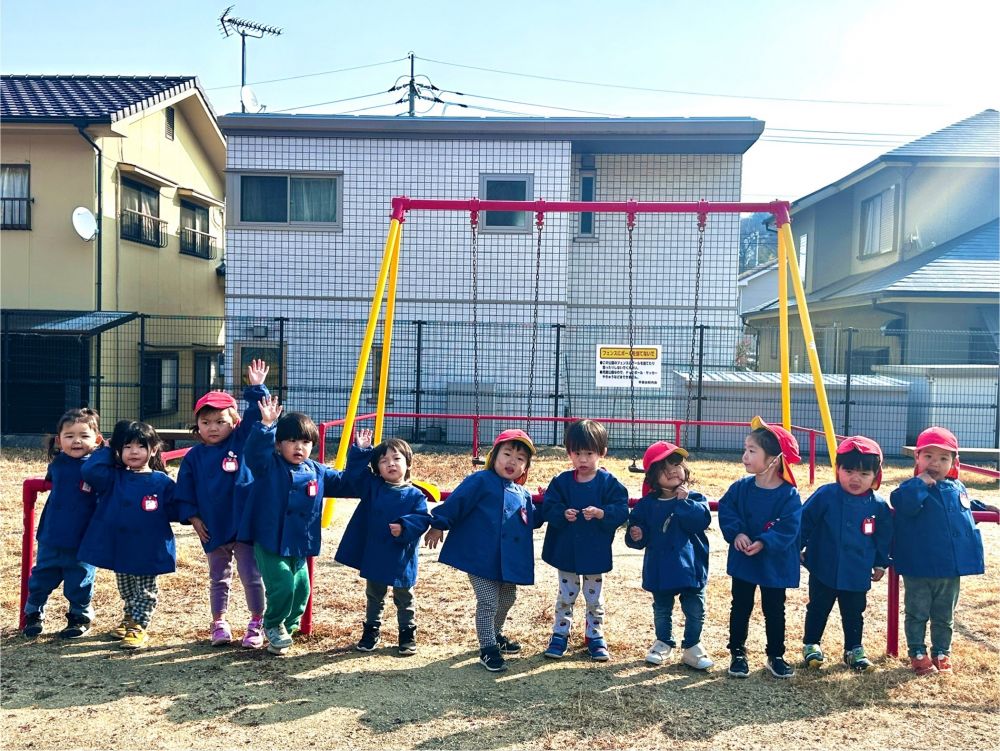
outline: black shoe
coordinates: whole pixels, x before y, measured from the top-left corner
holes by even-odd
[[[509,639],[502,634],[498,633],[496,636],[497,645],[501,653],[510,655],[520,653],[522,649],[522,645],[515,641]]]
[[[82,636],[90,630],[91,621],[84,616],[71,614],[67,614],[67,626],[58,633],[59,638],[77,638]]]
[[[749,669],[748,662],[744,653],[740,652],[732,655],[730,666],[728,670],[728,675],[738,678],[747,678],[749,675]]]
[[[44,619],[40,612],[26,614],[25,625],[22,632],[25,637],[33,638],[38,636],[43,632]]]
[[[775,678],[784,679],[792,678],[795,672],[793,667],[784,660],[782,656],[773,656],[767,658],[767,665],[768,669]]]
[[[489,671],[494,672],[500,672],[507,669],[507,665],[500,652],[499,646],[486,649],[481,649],[480,663]]]
[[[412,626],[400,629],[398,643],[398,654],[402,656],[408,656],[416,654],[417,650],[417,646],[415,638],[416,626]]]
[[[356,650],[367,652],[372,651],[376,648],[380,641],[380,627],[374,625],[364,624],[363,634],[356,646]]]

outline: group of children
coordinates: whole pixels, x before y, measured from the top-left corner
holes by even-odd
[[[358,430],[343,473],[309,458],[319,431],[306,414],[285,412],[263,385],[269,368],[260,360],[248,366],[247,409],[241,421],[233,396],[211,391],[196,403],[193,433],[200,441],[184,458],[175,484],[163,470],[160,441],[152,427],[137,421],[119,421],[105,446],[93,410],[70,410],[60,420],[49,447],[52,488],[38,528],[38,556],[29,581],[24,635],[41,634],[48,597],[62,581],[69,608],[61,638],[80,637],[90,629],[95,567],[115,571],[124,617],[114,633],[128,650],[144,647],[158,596],[157,576],[175,570],[176,550],[170,522],[191,524],[208,558],[212,645],[226,645],[235,639],[227,617],[234,566],[240,577],[251,616],[241,645],[283,655],[291,645],[311,593],[306,558],[319,555],[324,497],[359,497],[334,558],[366,579],[366,611],[358,651],[372,651],[380,644],[385,599],[390,586],[397,614],[399,655],[417,652],[414,596],[420,540],[433,549],[442,544],[439,561],[466,573],[476,600],[475,622],[482,666],[496,673],[523,647],[503,631],[519,585],[534,584],[533,531],[546,524],[541,558],[558,572],[552,634],[543,656],[557,660],[568,653],[576,600],[582,592],[586,606],[584,645],[591,660],[608,661],[611,656],[604,634],[604,577],[613,569],[612,545],[621,526],[627,547],[643,550],[642,587],[652,594],[654,640],[644,659],[655,666],[666,662],[677,647],[672,621],[675,599],[685,617],[679,660],[698,671],[715,665],[700,639],[705,618],[711,515],[706,497],[693,490],[686,450],[662,440],[645,451],[643,497],[631,511],[626,487],[600,465],[608,450],[608,431],[593,419],[570,423],[563,441],[572,467],[551,480],[538,506],[524,486],[536,447],[527,432],[514,429],[499,433],[482,469],[465,478],[443,502],[429,511],[427,490],[410,482],[413,450],[400,438],[373,445],[371,430]],[[764,616],[767,668],[777,678],[791,678],[795,669],[785,659],[785,590],[799,586],[800,564],[810,572],[802,655],[808,667],[823,665],[822,635],[834,603],[839,605],[844,634],[844,663],[860,672],[874,669],[861,644],[867,592],[892,562],[905,581],[905,631],[912,668],[919,674],[951,671],[950,650],[961,576],[984,573],[983,546],[970,509],[995,508],[972,501],[958,477],[958,440],[937,426],[920,433],[913,477],[891,493],[892,509],[878,494],[883,453],[876,442],[861,436],[847,438],[837,449],[836,482],[822,486],[803,505],[791,467],[800,461],[797,442],[788,430],[755,417],[743,446],[746,477],[734,483],[718,503],[719,528],[729,546],[727,569],[733,587],[729,621],[730,677],[749,676],[746,639],[758,587]],[[931,622],[931,650],[924,641]]]

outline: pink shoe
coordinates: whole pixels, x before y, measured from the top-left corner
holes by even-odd
[[[220,619],[212,622],[211,627],[212,631],[211,638],[211,642],[212,646],[220,646],[228,644],[232,641],[232,632],[228,623],[224,620]]]
[[[257,649],[261,648],[264,644],[264,634],[262,618],[255,618],[251,619],[247,626],[245,635],[242,641],[242,646],[246,648]]]

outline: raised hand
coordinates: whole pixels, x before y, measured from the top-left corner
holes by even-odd
[[[276,421],[283,411],[283,407],[279,403],[278,397],[273,395],[261,399],[258,404],[261,414],[261,423],[267,428]]]
[[[359,449],[369,449],[372,445],[373,435],[373,431],[367,428],[363,428],[356,431],[356,444]]]
[[[250,385],[263,385],[269,372],[269,368],[263,359],[253,359],[247,369],[247,378]]]

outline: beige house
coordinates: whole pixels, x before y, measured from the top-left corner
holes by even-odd
[[[50,431],[64,409],[84,403],[100,409],[104,426],[120,418],[141,418],[157,425],[175,425],[189,415],[191,395],[216,383],[224,335],[221,319],[169,322],[162,315],[221,317],[224,312],[224,176],[226,144],[204,92],[195,77],[44,76],[14,75],[0,78],[0,194],[4,368],[2,433]],[[88,239],[88,213],[96,218],[94,235]]]

